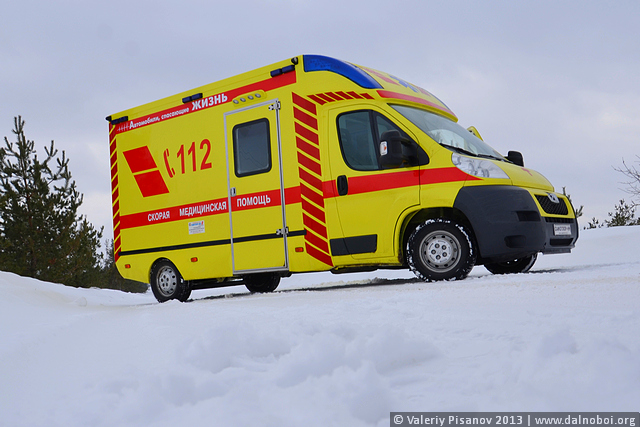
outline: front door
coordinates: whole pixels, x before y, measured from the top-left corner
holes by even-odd
[[[225,126],[231,235],[232,265],[234,274],[251,273],[288,270],[286,225],[284,205],[279,124],[279,101],[273,100],[225,113]]]
[[[408,164],[391,169],[385,169],[380,158],[386,146],[380,144],[380,137],[385,131],[396,130],[408,138],[414,140],[406,131],[385,114],[370,108],[354,109],[340,108],[329,111],[329,120],[331,175],[336,193],[335,202],[342,230],[342,237],[330,240],[332,255],[350,255],[353,259],[360,260],[375,258],[397,259],[398,249],[395,234],[398,219],[407,208],[419,204],[419,163],[426,163],[426,155],[420,148],[420,157],[413,166]]]

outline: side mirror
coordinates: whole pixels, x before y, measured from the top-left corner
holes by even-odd
[[[524,167],[524,163],[523,156],[520,152],[516,151],[509,151],[507,157],[506,155],[506,159],[519,166]]]
[[[400,167],[406,162],[410,162],[412,158],[417,157],[417,148],[411,139],[402,136],[399,130],[390,130],[385,132],[381,136],[379,145],[380,155],[380,163],[383,168],[395,168]]]

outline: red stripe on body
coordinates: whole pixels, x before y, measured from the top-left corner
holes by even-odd
[[[328,254],[326,254],[315,248],[308,243],[306,243],[305,246],[307,253],[313,257],[313,258],[317,259],[325,264],[329,266],[333,266],[333,264],[331,258]]]
[[[442,183],[472,180],[478,180],[481,179],[467,174],[455,167],[449,167],[447,168],[440,168],[405,171],[353,177],[348,178],[349,191],[347,195],[359,194],[413,186]],[[337,191],[333,180],[323,182],[323,194],[324,198],[338,197]]]
[[[337,197],[338,195],[337,191],[336,182],[332,180],[330,181],[324,181],[323,184],[323,197],[326,198]]]
[[[328,102],[319,97],[315,95],[309,95],[308,97],[320,105],[327,103]]]
[[[316,105],[313,103],[294,93],[292,93],[292,97],[294,104],[301,108],[305,109],[305,110],[314,115],[316,115]]]
[[[147,146],[143,146],[141,147],[122,152],[133,174],[140,172],[148,170],[158,168]]]
[[[296,144],[298,149],[299,149],[311,157],[318,161],[320,161],[320,152],[318,148],[310,144],[302,139],[298,137],[296,137]]]
[[[301,187],[297,186],[295,187],[285,188],[285,204],[287,205],[299,203],[301,202],[301,195],[300,188]]]
[[[348,177],[348,183],[349,187],[348,195],[364,193],[419,185],[419,170],[407,171],[355,177]]]
[[[281,206],[281,193],[279,188],[275,190],[271,190],[264,192],[260,192],[243,195],[239,195],[231,198],[231,211],[234,212],[253,209],[276,206]],[[253,202],[256,200],[260,202],[258,205]],[[245,203],[242,203],[243,199]]]
[[[146,172],[134,175],[134,177],[143,196],[144,197],[148,197],[163,194],[170,193],[163,179],[161,173],[157,170],[153,170],[155,171]]]
[[[326,227],[314,219],[307,215],[303,213],[303,222],[304,226],[320,236],[324,237],[325,239],[329,238],[327,236]]]
[[[295,132],[309,141],[315,143],[313,144],[319,145],[319,141],[317,133],[314,132],[306,128],[298,123],[295,123]]]
[[[299,109],[294,107],[294,117],[297,121],[298,120],[306,125],[311,128],[317,131],[318,127],[318,123],[316,118],[303,111]]]
[[[316,96],[322,99],[327,102],[334,102],[335,100],[327,95],[325,94],[319,93],[321,94],[317,94]]]
[[[111,179],[113,180],[114,178],[117,174],[118,169],[117,166],[117,162],[113,162],[112,164],[111,171]]]
[[[311,231],[307,229],[307,233],[305,236],[305,241],[313,245],[328,254],[329,252],[329,246],[326,240],[323,239],[319,237]]]
[[[319,220],[325,223],[326,223],[326,219],[324,211],[311,203],[306,201],[307,200],[303,199],[301,201],[302,205],[302,209],[309,214]]]
[[[326,92],[325,95],[337,101],[340,101],[345,100],[334,92]]]
[[[118,164],[117,163],[117,152],[114,151],[110,158],[110,161],[112,165]]]
[[[300,186],[301,191],[301,195],[305,197],[317,205],[322,208],[324,208],[324,200],[323,196],[314,191],[308,187],[303,183],[301,183]]]
[[[299,168],[299,175],[301,180],[307,184],[314,188],[320,192],[322,192],[322,187],[323,185],[321,179],[318,178],[314,176],[305,170],[301,168]]]
[[[298,152],[298,163],[303,166],[320,176],[321,174],[321,167],[320,163],[313,159],[311,159],[300,152]]]

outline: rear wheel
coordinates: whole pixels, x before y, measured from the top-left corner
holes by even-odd
[[[246,287],[250,292],[255,293],[265,293],[272,292],[278,287],[280,280],[280,275],[273,273],[258,273],[260,274],[255,274],[244,276],[244,283]]]
[[[151,270],[150,279],[150,283],[153,294],[159,302],[165,302],[172,299],[176,299],[183,302],[188,300],[191,290],[188,282],[184,280],[175,265],[168,260],[164,259],[156,262]]]
[[[490,272],[494,274],[508,274],[523,273],[527,272],[531,269],[535,262],[537,258],[537,253],[529,256],[509,261],[494,263],[489,263],[485,264],[485,268]]]
[[[407,262],[411,270],[421,279],[427,281],[450,280],[462,280],[469,274],[475,263],[476,255],[470,234],[464,226],[450,220],[440,218],[429,220],[415,229],[408,240],[407,249]]]

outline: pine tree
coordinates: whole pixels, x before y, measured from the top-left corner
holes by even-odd
[[[592,219],[584,229],[590,229],[601,228],[605,225],[601,223],[600,223],[598,219],[596,217],[592,217]]]
[[[615,208],[613,213],[609,212],[608,215],[610,218],[609,220],[605,220],[607,227],[623,226],[636,225],[640,225],[640,220],[634,219],[635,213],[635,204],[628,205],[623,198]]]
[[[0,270],[9,271],[22,275],[78,287],[90,287],[99,281],[101,257],[99,251],[102,229],[98,230],[77,212],[84,199],[77,189],[68,167],[69,160],[63,150],[60,157],[52,140],[49,147],[45,147],[45,158],[42,162],[37,155],[34,142],[26,139],[24,132],[24,120],[19,116],[14,119],[13,133],[18,140],[11,142],[5,137],[5,145],[0,151]]]

